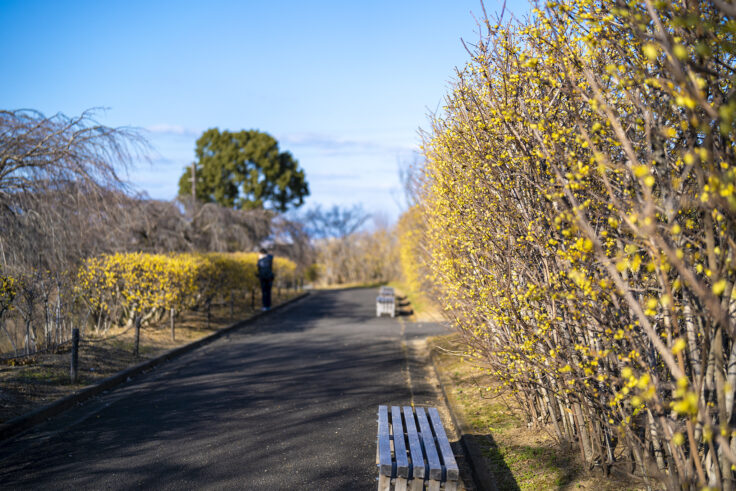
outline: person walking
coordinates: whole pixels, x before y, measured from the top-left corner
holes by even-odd
[[[260,282],[262,295],[263,311],[269,310],[271,306],[271,292],[274,279],[273,266],[273,257],[265,248],[261,248],[259,252],[259,257],[257,263],[257,272]]]

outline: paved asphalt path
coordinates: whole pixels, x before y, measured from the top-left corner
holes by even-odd
[[[410,387],[412,361],[407,359],[411,339],[447,332],[441,325],[411,323],[385,317],[375,318],[375,289],[319,291],[246,327],[145,374],[14,439],[0,444],[0,489],[296,489],[343,490],[376,489],[375,442],[377,405],[385,404],[431,403],[431,395]],[[412,385],[422,385],[415,374]]]

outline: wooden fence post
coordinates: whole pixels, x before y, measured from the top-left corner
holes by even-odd
[[[134,318],[135,326],[135,332],[134,349],[133,354],[136,359],[139,355],[140,334],[141,318],[140,313],[136,313]]]
[[[71,383],[74,384],[77,382],[78,374],[78,362],[79,340],[79,329],[75,327],[72,331],[72,345],[71,354],[70,375]]]
[[[175,309],[172,307],[170,310],[170,317],[171,337],[172,341],[175,341]]]

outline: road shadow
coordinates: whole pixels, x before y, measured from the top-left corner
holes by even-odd
[[[476,482],[484,488],[488,488],[497,491],[520,491],[520,487],[513,474],[495,440],[491,434],[485,434],[483,435],[463,435],[461,439],[465,448],[470,448],[481,455],[475,455],[473,472]],[[482,458],[482,462],[477,461]]]
[[[474,472],[476,480],[485,488],[501,491],[517,491],[521,488],[509,464],[513,464],[524,480],[526,489],[534,483],[535,478],[542,477],[545,482],[549,482],[549,474],[555,475],[553,482],[555,489],[566,489],[584,470],[577,464],[573,451],[547,446],[523,445],[513,445],[500,448],[492,434],[474,435],[463,435],[462,439],[465,447],[471,449],[475,446]]]
[[[375,316],[375,307],[372,303],[367,306],[364,299],[354,299],[355,295],[345,296],[340,293],[346,290],[321,290],[311,292],[309,296],[288,307],[284,310],[275,312],[266,316],[253,325],[250,330],[263,333],[288,332],[303,332],[316,327],[322,321],[326,319],[338,319],[345,324],[365,322]],[[298,322],[284,322],[285,317],[289,316],[294,310],[298,311]],[[352,288],[348,291],[359,290]]]
[[[396,316],[410,316],[414,314],[414,310],[410,302],[406,296],[396,296]]]

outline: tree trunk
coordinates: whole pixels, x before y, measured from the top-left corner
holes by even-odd
[[[661,439],[655,423],[655,421],[650,409],[647,409],[647,416],[649,431],[651,438],[656,462],[657,466],[660,471],[664,471],[665,469],[664,453],[660,443]]]
[[[55,328],[54,341],[57,345],[60,343],[61,333],[61,286],[57,281],[57,297],[55,317]]]
[[[51,337],[52,329],[51,325],[52,323],[52,316],[50,300],[49,294],[44,298],[45,330],[45,338],[46,344],[45,349],[48,350],[51,345]]]
[[[583,458],[588,465],[592,464],[593,458],[593,451],[591,442],[582,411],[579,403],[575,403],[573,408],[578,430],[578,436],[580,439]]]
[[[30,355],[31,353],[31,321],[30,317],[25,321],[26,333],[25,345],[26,351],[26,355]]]

